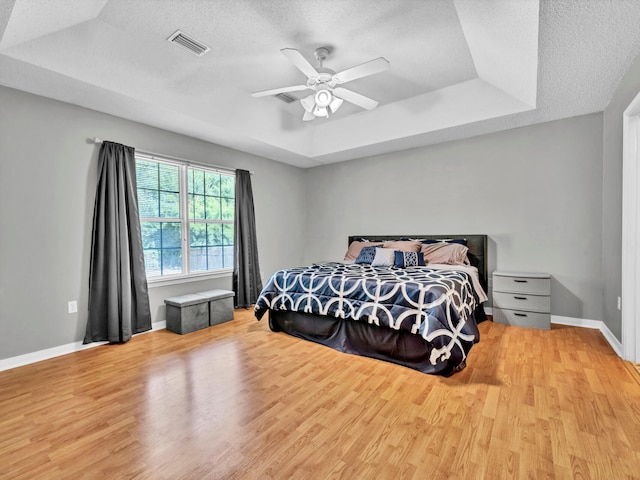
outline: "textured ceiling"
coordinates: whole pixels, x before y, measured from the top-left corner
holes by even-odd
[[[90,108],[303,167],[373,155],[603,110],[626,69],[640,52],[640,2],[631,0],[270,0],[5,0],[0,3],[0,84]],[[379,107],[368,112],[346,102],[332,118],[303,122],[300,102],[285,103],[273,97],[253,98],[251,92],[305,83],[305,77],[279,51],[285,47],[297,49],[315,66],[314,49],[327,45],[332,51],[324,66],[339,71],[381,56],[390,61],[390,70],[345,84],[347,88],[379,101]],[[165,40],[178,28],[212,48],[199,58]]]

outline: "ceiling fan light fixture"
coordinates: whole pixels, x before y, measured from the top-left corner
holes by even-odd
[[[321,88],[313,95],[303,100],[309,100],[310,97],[314,103],[314,107],[312,110],[308,109],[309,103],[307,102],[303,103],[303,107],[309,111],[311,111],[316,116],[329,118],[329,113],[335,113],[340,107],[343,102],[343,100],[334,96],[330,90],[326,88]]]
[[[307,112],[311,113],[313,110],[315,106],[315,96],[312,94],[300,100],[301,103],[306,112]]]
[[[316,106],[314,110],[313,109],[313,114],[317,117],[324,117],[328,118],[329,116],[329,112],[327,108],[328,107],[324,107]]]
[[[333,97],[330,91],[326,89],[319,89],[315,95],[315,104],[322,108],[325,108],[329,106],[331,102]]]
[[[343,102],[343,99],[334,96],[330,104],[329,105],[329,109],[330,109],[332,113],[334,113],[339,109]]]

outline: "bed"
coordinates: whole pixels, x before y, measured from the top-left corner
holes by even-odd
[[[255,305],[255,314],[259,321],[268,311],[270,329],[324,345],[345,353],[360,355],[398,364],[429,374],[448,376],[465,368],[468,352],[479,339],[477,323],[486,319],[482,304],[486,299],[487,275],[487,235],[408,235],[404,236],[350,236],[345,261],[316,263],[310,266],[281,270],[273,274],[264,287]],[[439,260],[441,256],[428,256],[433,249],[456,252],[458,258],[463,251],[465,265],[456,258],[454,265],[428,262],[424,266],[417,260],[421,257]],[[392,253],[396,263],[389,266]]]

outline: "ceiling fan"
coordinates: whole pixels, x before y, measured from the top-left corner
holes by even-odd
[[[367,110],[371,110],[377,106],[378,102],[372,99],[340,86],[344,83],[387,70],[391,65],[385,58],[381,57],[375,59],[337,73],[330,69],[323,67],[323,62],[330,53],[329,47],[319,47],[314,52],[315,56],[319,63],[319,68],[313,67],[302,55],[297,49],[285,48],[280,50],[299,70],[307,76],[306,84],[255,92],[250,95],[255,97],[270,96],[288,92],[310,90],[316,91],[300,100],[305,111],[303,121],[313,120],[317,117],[329,117],[330,113],[335,113],[345,100]]]

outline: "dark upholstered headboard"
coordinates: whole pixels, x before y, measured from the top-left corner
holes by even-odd
[[[349,246],[355,240],[359,238],[365,238],[369,241],[376,242],[397,240],[401,238],[430,239],[435,240],[449,239],[456,238],[456,239],[463,238],[467,240],[467,245],[469,249],[468,255],[469,255],[471,264],[478,268],[481,283],[484,289],[487,290],[488,281],[487,260],[487,235],[481,235],[475,234],[471,235],[461,234],[451,235],[360,235],[349,236],[348,241]]]

